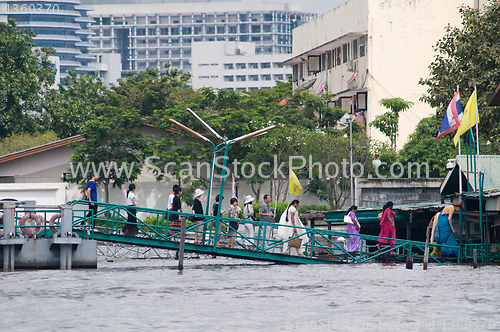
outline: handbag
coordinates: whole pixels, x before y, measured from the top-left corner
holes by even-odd
[[[295,230],[293,234],[293,235],[289,237],[288,245],[290,248],[294,248],[298,249],[300,248],[302,243],[302,239],[299,237],[294,238],[292,237],[297,236],[297,232]]]
[[[347,214],[345,217],[344,215],[344,223],[349,224],[353,224],[351,217],[350,218]]]

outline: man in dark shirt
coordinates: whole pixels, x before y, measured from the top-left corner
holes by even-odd
[[[263,222],[273,223],[273,219],[275,216],[271,211],[268,204],[270,203],[271,199],[270,195],[266,194],[264,197],[264,201],[260,207],[259,210],[260,221]],[[263,237],[263,241],[262,245],[264,250],[271,245],[271,241],[267,241],[272,238],[273,232],[273,226],[266,226],[262,225],[260,233]]]

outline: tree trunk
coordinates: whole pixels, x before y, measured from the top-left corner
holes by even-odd
[[[109,203],[109,180],[107,180],[103,182],[104,186],[105,198],[105,203]]]

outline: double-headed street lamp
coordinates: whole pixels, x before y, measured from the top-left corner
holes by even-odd
[[[264,135],[270,130],[275,128],[276,126],[271,126],[236,138],[231,140],[227,140],[220,135],[193,111],[189,108],[187,108],[188,112],[212,134],[218,139],[223,141],[217,145],[216,145],[208,138],[172,119],[168,119],[170,121],[186,131],[202,140],[211,144],[213,148],[213,152],[210,175],[208,192],[207,196],[206,215],[209,215],[209,207],[213,182],[215,163],[216,155],[220,148],[224,148],[224,157],[220,192],[219,197],[223,198],[223,192],[226,174],[226,168],[228,156],[228,149],[230,144],[239,142]],[[220,213],[222,202],[218,206],[217,217],[220,217]]]

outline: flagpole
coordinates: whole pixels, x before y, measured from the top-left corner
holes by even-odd
[[[478,111],[477,96],[477,89],[474,85],[474,95],[476,110],[476,135],[477,157],[477,163],[476,161],[477,168],[476,170],[478,178],[478,182],[479,206],[479,217],[480,231],[481,249],[482,253],[484,250],[484,237],[483,231],[482,208],[482,190],[480,165],[479,154],[480,156],[479,147],[479,141],[478,128],[479,122],[478,115],[479,109]],[[484,253],[481,254],[482,263],[484,261]]]
[[[459,175],[459,194],[460,202],[462,199],[462,177],[461,164],[460,166],[461,160],[461,140],[459,136],[458,147],[458,159],[459,163],[458,167]],[[457,85],[457,91],[459,91],[459,85]]]

